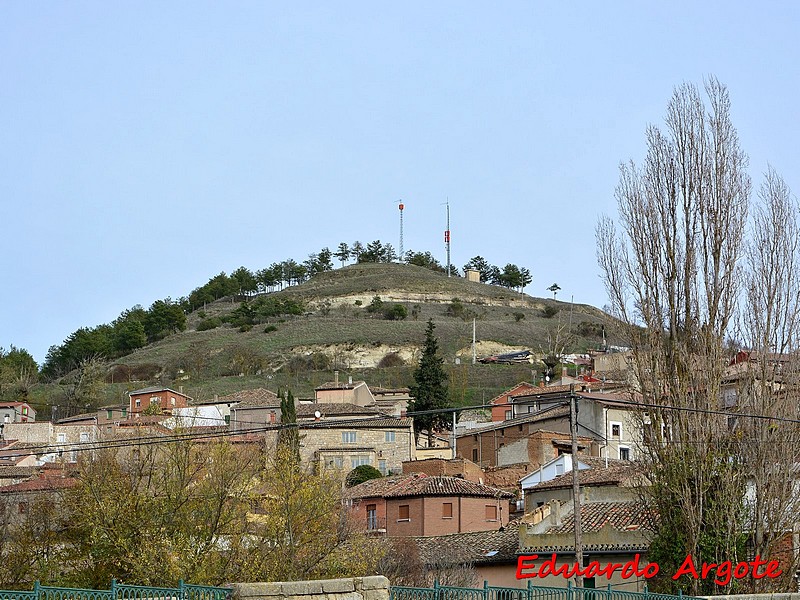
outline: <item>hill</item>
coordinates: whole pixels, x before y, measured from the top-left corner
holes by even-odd
[[[226,297],[188,314],[187,330],[169,336],[110,363],[102,401],[123,399],[125,390],[147,383],[182,386],[198,400],[248,387],[291,385],[301,397],[311,395],[314,386],[331,378],[333,368],[383,386],[409,385],[428,319],[434,320],[441,353],[451,372],[451,383],[460,388],[460,400],[488,399],[508,385],[541,376],[541,365],[471,365],[473,318],[476,331],[478,357],[508,350],[526,348],[544,356],[556,338],[566,341],[566,352],[583,352],[600,344],[601,326],[609,317],[594,307],[528,296],[506,288],[449,277],[422,267],[388,263],[356,264],[317,275],[307,282],[278,291],[247,298]],[[241,327],[237,317],[264,302],[301,306],[300,313],[251,318]],[[369,312],[376,296],[386,306],[401,305],[407,314],[405,319],[386,320],[382,311]]]

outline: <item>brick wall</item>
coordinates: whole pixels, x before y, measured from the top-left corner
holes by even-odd
[[[431,476],[460,476],[467,480],[482,483],[484,477],[483,472],[479,466],[472,462],[463,458],[449,459],[432,458],[428,459],[403,462],[402,469],[404,474],[419,473],[424,473]]]
[[[286,582],[260,583],[242,583],[232,584],[235,600],[389,600],[389,581],[383,575],[345,579],[321,580]]]
[[[391,498],[386,501],[387,536],[418,536],[445,535],[453,533],[495,530],[508,523],[508,501],[492,498],[435,496],[423,498],[407,498],[397,499]],[[409,520],[401,520],[400,517],[400,506],[408,506]],[[452,518],[444,517],[443,506],[446,503],[452,504]],[[495,519],[487,519],[486,506],[492,506],[495,510]]]

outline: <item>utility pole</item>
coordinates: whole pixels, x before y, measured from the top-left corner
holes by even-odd
[[[452,411],[452,432],[451,436],[452,454],[452,458],[455,459],[456,457],[456,422],[457,420],[456,411]]]
[[[582,569],[584,565],[583,560],[580,494],[578,459],[578,410],[577,397],[574,391],[574,384],[570,384],[570,425],[572,452],[573,498],[574,527],[575,547],[575,559],[576,563]],[[582,588],[583,586],[583,579],[582,575],[578,574],[575,579],[576,586]]]
[[[477,319],[473,318],[473,324],[472,347],[472,364],[474,365],[476,362],[476,320]]]
[[[450,265],[451,260],[450,251],[450,218],[449,201],[449,197],[446,203],[447,217],[447,223],[445,232],[446,254],[447,263],[446,268],[448,278],[451,276]]]

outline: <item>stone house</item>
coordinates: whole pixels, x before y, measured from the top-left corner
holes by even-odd
[[[402,462],[414,459],[415,453],[413,419],[406,417],[399,418],[380,415],[355,418],[332,418],[324,416],[314,420],[301,420],[298,414],[301,460],[320,469],[348,471],[358,466],[367,464],[376,468],[385,474],[402,472]],[[268,432],[268,444],[273,445],[277,442],[277,432]]]
[[[385,534],[389,536],[416,536],[441,535],[471,531],[487,531],[498,530],[508,523],[510,493],[456,477],[430,476],[420,473],[387,477],[370,480],[346,490],[343,497],[350,503],[357,520],[364,524],[367,530]]]
[[[129,392],[129,412],[132,417],[138,417],[142,412],[147,410],[154,405],[160,407],[161,412],[168,413],[174,408],[181,407],[187,407],[192,399],[181,391],[176,391],[169,388],[154,386],[156,387],[149,387]]]
[[[36,455],[39,460],[46,462],[62,461],[75,462],[79,452],[90,451],[92,444],[99,440],[99,429],[96,423],[96,414],[91,412],[91,418],[81,415],[54,423],[47,421],[31,423],[19,423],[6,425],[4,435],[9,440],[13,439],[26,444],[37,445]]]

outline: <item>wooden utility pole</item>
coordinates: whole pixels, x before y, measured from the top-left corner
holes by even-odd
[[[574,527],[575,547],[575,560],[582,570],[584,565],[583,560],[580,493],[578,459],[578,410],[577,397],[574,391],[574,383],[570,387],[570,425],[572,452],[573,498]],[[583,577],[576,574],[575,583],[577,587],[583,587]]]

